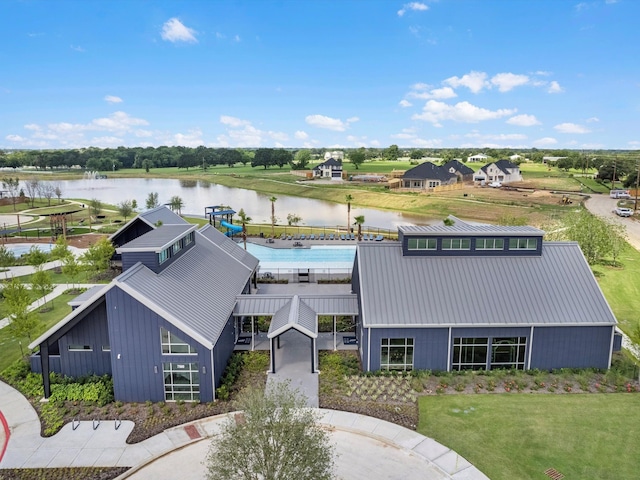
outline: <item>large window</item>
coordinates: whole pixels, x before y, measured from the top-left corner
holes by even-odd
[[[526,337],[511,337],[507,338],[493,338],[492,343],[491,368],[499,368],[524,370],[525,362]]]
[[[186,246],[190,244],[194,241],[194,232],[190,232],[185,238],[184,244]]]
[[[181,242],[179,239],[178,241],[174,243],[172,247],[172,251],[174,255],[179,252],[182,248]]]
[[[161,326],[161,336],[162,354],[179,354],[186,355],[197,354],[196,348],[183,341],[183,340],[166,329]]]
[[[200,401],[200,389],[198,363],[163,363],[163,368],[165,395],[165,400],[170,401],[176,401],[180,400],[187,401]]]
[[[495,369],[518,369],[523,370],[525,366],[526,337],[500,337],[490,338],[486,337],[468,338],[454,337],[452,370],[484,370],[488,368]]]
[[[470,250],[470,238],[442,238],[442,250]]]
[[[488,337],[474,338],[462,338],[458,337],[454,338],[452,370],[485,370],[487,367]]]
[[[504,239],[500,238],[476,238],[475,249],[478,250],[504,250]]]
[[[381,357],[380,368],[383,370],[400,370],[405,371],[413,369],[414,338],[383,338],[381,341]]]
[[[437,246],[437,239],[433,238],[408,238],[408,250],[436,250]]]
[[[537,250],[537,238],[510,238],[509,241],[509,249],[512,250],[522,249],[525,250]]]
[[[170,258],[169,249],[163,249],[158,255],[159,264],[161,264]]]

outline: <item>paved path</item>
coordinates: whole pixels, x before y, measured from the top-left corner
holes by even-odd
[[[175,478],[177,465],[182,477],[191,479],[204,478],[204,467],[201,463],[209,443],[206,439],[218,434],[223,423],[231,419],[232,415],[218,415],[169,429],[158,435],[134,445],[124,443],[134,426],[132,422],[123,422],[116,431],[114,421],[104,421],[95,430],[91,422],[80,422],[75,430],[68,423],[54,437],[40,438],[40,423],[35,411],[26,399],[10,386],[0,382],[0,405],[7,420],[10,433],[8,447],[0,463],[0,468],[44,468],[74,466],[135,467],[119,478],[154,479]],[[321,417],[320,423],[330,430],[338,454],[337,473],[344,479],[398,478],[430,480],[443,479],[487,479],[484,475],[458,454],[431,439],[397,425],[367,416],[332,410],[318,410]]]
[[[606,195],[601,195],[593,194],[585,203],[586,208],[593,214],[614,222],[625,226],[629,242],[635,249],[640,250],[640,222],[629,217],[623,218],[616,215],[613,212],[617,205],[617,199],[612,199]]]

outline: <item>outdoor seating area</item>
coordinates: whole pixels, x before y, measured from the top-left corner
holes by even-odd
[[[279,237],[266,239],[266,243],[273,244],[276,239],[284,241],[294,241],[293,246],[296,247],[303,246],[298,242],[303,241],[308,241],[322,243],[337,241],[354,241],[358,239],[358,235],[355,233],[333,233],[327,234],[323,233],[315,234],[288,234],[282,233]],[[370,233],[362,233],[362,241],[375,241],[379,242],[384,240],[384,236],[380,234],[375,235]]]

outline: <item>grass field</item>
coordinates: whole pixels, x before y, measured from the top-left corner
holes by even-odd
[[[420,419],[418,431],[452,449],[467,459],[493,480],[549,479],[543,472],[552,467],[569,479],[606,479],[617,480],[638,478],[638,452],[635,446],[640,433],[640,395],[622,394],[507,394],[426,396],[419,399]]]

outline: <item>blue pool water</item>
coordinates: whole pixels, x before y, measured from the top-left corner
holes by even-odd
[[[283,269],[329,269],[352,270],[356,248],[354,245],[346,246],[312,246],[309,248],[291,248],[279,249],[248,243],[247,250],[260,260],[260,267],[261,271]]]

